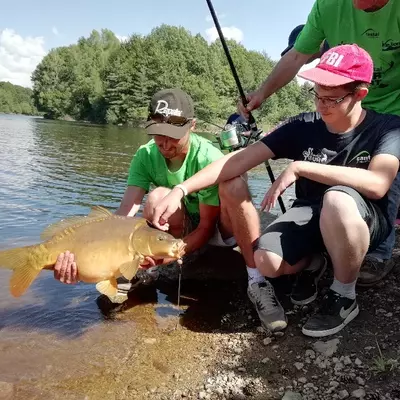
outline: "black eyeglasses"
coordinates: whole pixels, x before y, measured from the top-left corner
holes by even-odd
[[[325,105],[327,107],[334,107],[338,104],[342,102],[346,97],[354,94],[354,92],[350,92],[341,97],[337,98],[321,97],[315,92],[314,88],[311,88],[309,91],[314,97],[316,99],[319,101],[321,101],[323,105]]]
[[[152,121],[154,124],[159,123],[166,123],[172,125],[181,127],[185,125],[193,119],[191,118],[187,118],[175,115],[165,116],[162,114],[149,114],[147,120],[148,121]],[[148,126],[153,124],[151,122]]]

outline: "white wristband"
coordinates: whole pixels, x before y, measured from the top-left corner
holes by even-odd
[[[185,186],[181,184],[176,185],[174,188],[178,188],[181,189],[184,195],[184,197],[188,195],[188,192]]]

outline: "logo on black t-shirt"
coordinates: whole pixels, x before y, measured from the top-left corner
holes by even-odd
[[[314,149],[310,147],[309,146],[308,150],[303,151],[302,154],[304,158],[304,161],[308,161],[318,163],[324,164],[327,163],[328,159],[327,154],[325,154],[321,151],[319,150],[315,155],[314,153]]]
[[[355,164],[360,164],[369,163],[371,159],[370,153],[367,151],[361,151],[349,161],[349,164],[353,164],[351,163],[355,162]]]

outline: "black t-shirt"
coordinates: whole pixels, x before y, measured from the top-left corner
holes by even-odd
[[[393,115],[381,114],[368,109],[364,120],[352,131],[342,134],[336,134],[329,132],[319,113],[313,112],[300,114],[290,118],[282,125],[270,134],[264,137],[261,141],[270,148],[275,155],[274,159],[285,158],[297,161],[307,161],[330,165],[344,166],[368,169],[371,158],[379,154],[389,154],[400,158],[400,117]],[[301,177],[296,182],[296,198],[312,201],[319,201],[329,186]],[[376,202],[386,215],[387,195],[382,199]]]

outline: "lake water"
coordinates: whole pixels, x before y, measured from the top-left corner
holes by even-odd
[[[173,347],[179,336],[169,336],[169,345],[163,336],[163,327],[168,325],[168,316],[175,312],[165,313],[166,297],[159,291],[151,302],[138,299],[138,303],[129,313],[111,320],[105,318],[95,301],[98,295],[94,285],[65,285],[55,281],[51,271],[43,271],[25,295],[17,299],[11,297],[8,290],[10,271],[0,269],[0,381],[14,383],[16,399],[45,399],[58,397],[71,399],[96,398],[112,398],[110,387],[118,383],[118,371],[129,360],[130,366],[143,365],[143,360],[150,355],[145,339],[143,346],[136,346],[134,351],[127,337],[134,336],[164,342],[163,352]],[[92,205],[101,205],[113,210],[118,206],[124,191],[131,158],[138,146],[149,139],[142,129],[90,125],[0,114],[0,249],[39,243],[41,231],[48,225],[70,215],[86,215]],[[251,191],[258,206],[270,184],[264,166],[259,166],[249,173]],[[194,333],[185,339],[187,348],[198,346],[200,342]],[[286,163],[271,162],[275,175]],[[284,197],[286,205],[293,194],[291,187]],[[280,213],[278,206],[272,213]],[[81,393],[82,381],[86,389]]]

